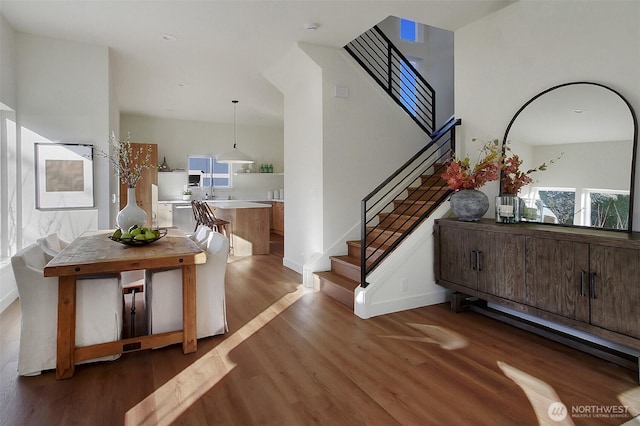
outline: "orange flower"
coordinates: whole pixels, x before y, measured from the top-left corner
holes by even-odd
[[[501,181],[502,185],[502,194],[517,195],[521,188],[533,182],[533,179],[528,175],[538,171],[545,171],[548,165],[544,163],[537,167],[524,172],[519,169],[523,162],[518,155],[513,153],[509,146],[505,146],[505,152],[510,152],[510,156],[505,155],[503,156],[500,164],[502,173]],[[562,153],[559,157],[549,162],[551,165],[562,156]]]
[[[449,188],[453,190],[468,189],[476,189],[491,181],[499,180],[500,166],[500,157],[499,141],[495,138],[494,140],[486,142],[480,151],[479,159],[475,166],[471,167],[468,155],[462,160],[455,160],[453,155],[445,164],[446,170],[440,176],[447,181]],[[471,140],[475,142],[476,138]]]

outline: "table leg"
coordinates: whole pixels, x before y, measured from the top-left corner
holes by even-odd
[[[182,270],[183,296],[183,351],[185,354],[197,351],[197,334],[196,299],[196,265],[183,265]]]
[[[58,319],[57,342],[56,369],[56,379],[61,379],[70,378],[74,375],[75,365],[74,355],[75,345],[76,315],[76,276],[61,276],[58,280]]]

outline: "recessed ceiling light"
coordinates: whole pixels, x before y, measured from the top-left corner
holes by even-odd
[[[178,86],[181,87],[185,87],[188,85],[185,83],[179,83]]]
[[[579,114],[583,113],[585,111],[582,109],[574,109],[573,112]]]
[[[175,35],[166,33],[168,34],[162,34],[162,39],[165,40],[170,41],[177,40],[177,37]]]
[[[308,31],[312,32],[317,30],[319,28],[319,24],[315,23],[307,23],[309,24],[305,24],[304,28]]]

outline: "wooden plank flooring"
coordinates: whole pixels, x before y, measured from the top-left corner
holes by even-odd
[[[19,341],[20,313],[18,301],[0,315],[0,425],[136,425],[140,424],[229,425],[533,425],[541,424],[620,425],[640,414],[640,388],[635,380],[637,373],[472,312],[454,314],[445,304],[361,320],[347,308],[324,294],[301,288],[301,276],[282,266],[281,239],[272,245],[272,254],[230,259],[227,276],[228,334],[199,340],[197,353],[184,355],[179,345],[124,355],[117,361],[77,366],[74,378],[57,382],[53,371],[34,377],[18,377],[16,372]],[[620,417],[569,416],[559,423],[551,420],[546,410],[557,398],[570,410],[628,406]]]

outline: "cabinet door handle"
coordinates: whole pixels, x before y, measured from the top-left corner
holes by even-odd
[[[481,260],[481,256],[482,252],[481,251],[477,251],[476,254],[476,261],[477,271],[482,271]]]
[[[595,272],[591,272],[589,275],[589,279],[590,293],[592,299],[597,299],[595,281],[596,274]]]
[[[477,262],[477,251],[473,250],[471,253],[470,262],[471,270],[475,271],[476,270]]]
[[[582,270],[580,274],[580,296],[583,297],[585,296],[585,279],[586,271]]]

